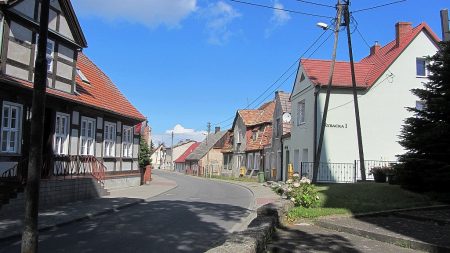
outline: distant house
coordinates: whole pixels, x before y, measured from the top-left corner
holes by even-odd
[[[289,147],[287,143],[290,136],[291,128],[291,109],[290,94],[282,91],[277,91],[275,94],[275,107],[273,115],[273,127],[272,140],[270,153],[266,154],[267,163],[270,164],[271,172],[269,178],[276,181],[286,179],[287,167],[290,161]],[[294,154],[294,157],[298,156],[298,154]]]
[[[193,153],[198,147],[201,143],[199,142],[193,142],[195,143],[191,143],[191,144],[183,154],[174,161],[175,167],[175,171],[183,173],[186,173],[187,166],[188,162],[187,161],[187,157]]]
[[[220,174],[232,175],[233,173],[233,149],[234,137],[232,129],[228,130],[227,130],[223,138],[224,138],[224,143],[222,147],[221,151],[223,155],[223,166],[222,173]]]
[[[211,173],[218,174],[222,172],[223,165],[223,155],[221,151],[225,142],[225,139],[227,131],[220,131],[220,128],[216,128],[215,133],[208,135],[206,139],[188,156],[186,157],[186,161],[187,167],[189,172],[195,175],[205,175],[205,173]]]
[[[197,141],[189,140],[185,140],[181,141],[172,147],[170,147],[166,148],[166,158],[165,162],[162,166],[161,169],[170,170],[174,170],[175,166],[174,161],[178,159],[182,154],[186,152],[186,151],[192,144],[196,142]]]
[[[395,39],[384,46],[377,43],[371,47],[369,55],[355,63],[357,88],[360,112],[363,144],[367,170],[374,165],[373,161],[396,161],[396,155],[404,153],[404,150],[398,142],[404,120],[413,115],[406,107],[412,107],[421,108],[425,104],[411,93],[411,89],[423,87],[423,83],[428,81],[428,71],[426,67],[426,57],[433,55],[437,52],[439,39],[426,23],[422,23],[413,28],[411,23],[400,22],[395,25]],[[352,89],[352,82],[349,62],[337,61],[335,67],[331,97],[326,125],[323,147],[320,160],[322,164],[319,171],[319,180],[335,182],[352,182],[361,177],[359,170],[352,165],[359,159]],[[291,97],[292,105],[292,124],[290,152],[294,153],[293,166],[297,172],[302,169],[302,173],[311,175],[311,165],[315,159],[315,153],[317,149],[328,80],[328,72],[331,64],[330,60],[301,59]]]
[[[254,110],[238,110],[238,111],[234,120],[232,129],[233,143],[233,175],[238,176],[241,168],[245,168],[248,175],[253,176],[260,171],[264,171],[268,177],[270,166],[264,163],[264,157],[266,156],[265,147],[271,144],[272,138],[272,125],[275,102],[271,101],[264,104],[259,108]]]
[[[162,169],[162,165],[163,167],[165,165],[167,160],[166,158],[167,154],[165,145],[164,144],[160,144],[151,154],[152,168],[157,169]]]

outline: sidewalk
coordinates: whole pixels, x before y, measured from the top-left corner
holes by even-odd
[[[411,210],[407,210],[375,214],[366,216],[346,217],[337,217],[323,218],[316,221],[315,224],[324,228],[345,232],[351,234],[356,235],[391,244],[429,252],[450,252],[450,206],[443,206],[434,208]]]
[[[153,178],[150,184],[141,186],[115,190],[111,190],[110,195],[101,198],[70,203],[45,210],[40,210],[39,215],[39,230],[42,231],[69,224],[112,212],[141,203],[148,199],[168,191],[178,186],[175,182],[153,174]],[[10,215],[6,217],[0,214],[0,241],[20,237],[23,229],[23,213],[18,213],[14,217]]]
[[[297,225],[293,225],[286,228],[278,228],[267,248],[266,252],[336,252],[361,253],[359,252],[368,253],[382,252],[385,253],[411,253],[416,251],[389,244],[350,234],[326,229],[310,224],[301,224]]]

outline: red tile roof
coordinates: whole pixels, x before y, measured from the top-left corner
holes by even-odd
[[[233,138],[233,134],[232,130],[228,130],[225,136],[225,139],[224,144],[221,150],[222,153],[231,153],[232,151],[233,146],[232,142]]]
[[[80,52],[78,56],[77,66],[89,80],[90,84],[84,82],[77,76],[76,80],[77,88],[76,87],[77,93],[72,94],[52,89],[47,89],[47,94],[69,100],[74,102],[93,107],[135,120],[141,121],[145,121],[145,116],[140,113],[127,99],[118,89],[110,79],[86,56]],[[26,87],[32,88],[34,83],[8,76],[3,76],[3,78],[10,81],[13,80]]]
[[[174,161],[176,163],[183,163],[185,162],[187,157],[202,143],[199,142],[194,142],[179,158]]]
[[[366,57],[359,62],[355,64],[356,82],[358,87],[364,88],[368,88],[372,86],[407,47],[420,32],[423,31],[436,43],[441,41],[426,23],[422,23],[402,35],[401,43],[397,46],[396,40],[394,40],[383,47],[381,47],[377,53]],[[303,66],[306,74],[315,85],[325,86],[328,84],[329,72],[331,65],[331,60],[312,60],[302,59],[300,64]],[[335,70],[333,74],[333,86],[340,87],[352,87],[352,82],[349,62],[342,62],[336,61]]]
[[[240,115],[243,120],[245,125],[248,126],[258,125],[259,124],[272,122],[273,118],[273,115],[275,107],[275,101],[271,101],[264,104],[259,108],[255,110],[238,110],[238,114]]]
[[[264,147],[271,144],[272,138],[272,125],[270,124],[266,124],[260,127],[259,126],[255,127],[248,128],[246,132],[246,151],[253,151],[260,150],[264,149]],[[258,135],[256,139],[252,139],[253,133],[254,131],[258,132]]]

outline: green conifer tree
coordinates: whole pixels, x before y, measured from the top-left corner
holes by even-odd
[[[424,85],[424,88],[411,90],[424,104],[424,108],[407,108],[416,114],[406,120],[400,136],[400,143],[408,152],[398,157],[401,163],[397,168],[398,175],[401,185],[408,189],[419,191],[450,191],[450,42],[440,42],[440,49],[437,54],[427,59],[429,63],[427,67],[430,73],[429,77],[430,81]]]

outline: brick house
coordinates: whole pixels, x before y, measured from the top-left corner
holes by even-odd
[[[275,107],[275,101],[264,103],[259,109],[252,109],[238,110],[233,123],[231,136],[233,136],[232,145],[232,170],[234,176],[238,176],[240,169],[245,167],[248,175],[253,176],[258,172],[269,172],[269,165],[264,163],[267,151],[271,150],[265,148],[271,144],[272,140],[272,127],[273,115]]]

